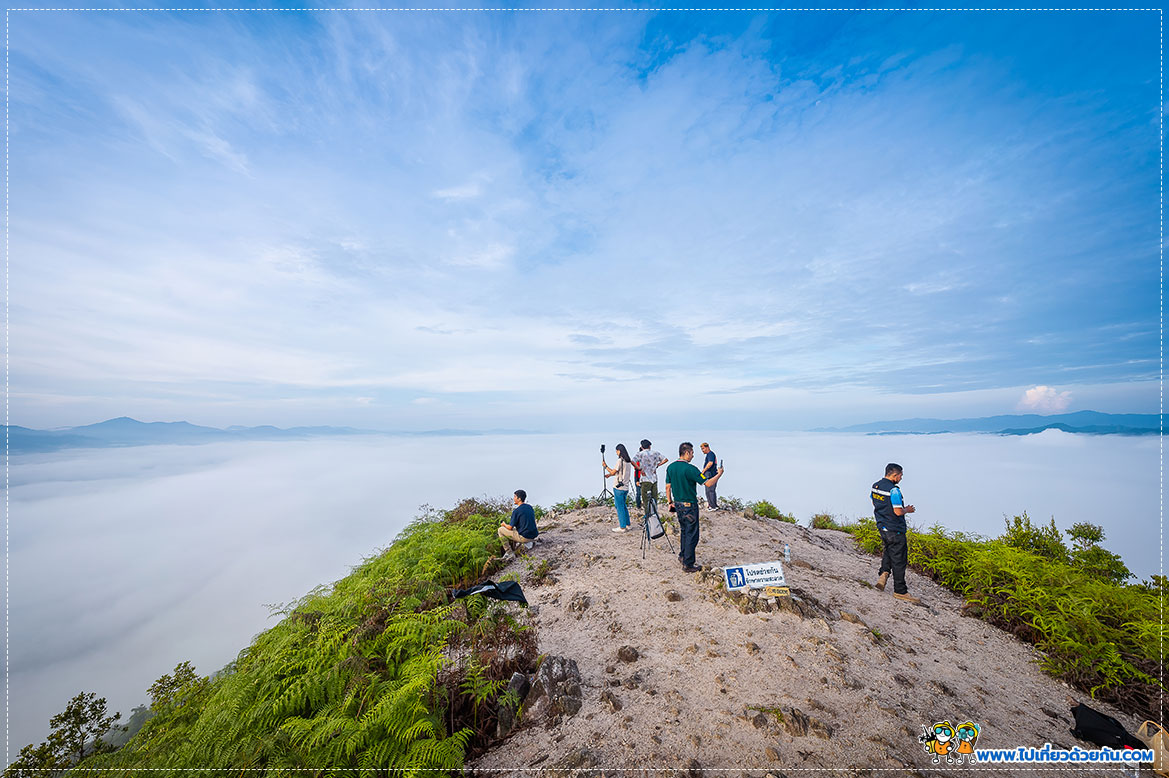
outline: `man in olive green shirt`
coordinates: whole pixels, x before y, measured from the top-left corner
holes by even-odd
[[[668,466],[666,473],[666,494],[669,505],[676,510],[680,529],[680,542],[681,550],[679,556],[685,572],[691,573],[700,571],[702,567],[695,564],[695,552],[700,532],[696,485],[702,483],[713,487],[723,473],[721,466],[713,477],[709,478],[704,477],[699,469],[690,463],[694,455],[692,442],[682,442],[679,447],[679,458]]]

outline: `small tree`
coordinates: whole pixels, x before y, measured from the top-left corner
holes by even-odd
[[[120,712],[107,717],[106,698],[97,698],[95,692],[82,692],[73,698],[64,711],[50,719],[50,724],[60,735],[66,757],[72,759],[74,753],[78,762],[86,755],[86,743],[93,741],[93,749],[91,753],[104,750],[104,744],[101,739],[121,716]]]
[[[22,748],[18,756],[4,771],[4,778],[28,778],[32,776],[45,776],[65,769],[71,765],[65,755],[64,744],[59,733],[54,732],[49,735],[48,739],[37,746],[30,744]]]
[[[1076,549],[1082,551],[1099,544],[1106,538],[1102,526],[1080,521],[1072,526],[1065,532],[1072,540]]]
[[[1070,556],[1070,561],[1073,566],[1094,577],[1117,584],[1121,584],[1133,575],[1118,555],[1103,548],[1099,545],[1106,537],[1102,526],[1086,522],[1080,522],[1072,525],[1065,533],[1073,540],[1074,548]]]
[[[101,739],[121,716],[120,712],[107,717],[106,698],[97,698],[94,692],[83,692],[74,697],[63,712],[52,717],[50,721],[51,731],[47,739],[38,746],[28,745],[22,748],[17,758],[4,771],[5,778],[24,778],[28,776],[43,776],[64,770],[87,756],[86,743],[92,743],[89,754],[109,750]]]
[[[156,713],[160,713],[167,709],[180,706],[193,694],[201,690],[208,682],[207,678],[198,676],[193,666],[189,661],[183,661],[176,666],[172,674],[167,674],[158,679],[148,690],[151,700],[151,710]]]

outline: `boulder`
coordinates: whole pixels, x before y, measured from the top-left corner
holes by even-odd
[[[541,664],[531,683],[531,688],[524,701],[525,719],[532,722],[553,721],[564,715],[572,716],[580,711],[582,704],[581,676],[575,660],[558,656],[548,656]]]
[[[528,677],[524,673],[514,672],[497,708],[497,725],[496,738],[503,738],[510,734],[516,723],[516,712],[520,704],[527,696],[531,687]]]

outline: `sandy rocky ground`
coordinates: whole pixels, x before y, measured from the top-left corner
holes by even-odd
[[[614,509],[590,508],[545,518],[541,543],[496,575],[518,572],[531,606],[525,615],[536,628],[546,676],[579,669],[579,711],[557,715],[546,694],[542,703],[529,702],[521,723],[508,737],[466,766],[478,774],[751,776],[780,778],[811,774],[932,776],[972,770],[981,776],[1080,774],[1105,774],[1102,768],[933,764],[917,738],[928,724],[946,719],[956,726],[970,719],[983,727],[977,748],[1054,745],[1092,747],[1073,738],[1066,697],[1085,695],[1039,671],[1040,652],[999,629],[960,614],[961,598],[910,570],[909,589],[924,602],[911,605],[873,588],[878,559],[855,549],[850,536],[722,511],[701,510],[702,536],[696,555],[705,572],[685,575],[677,558],[677,536],[655,541],[643,559],[637,529],[616,535]],[[784,543],[790,543],[793,561],[784,566],[792,600],[752,599],[721,590],[721,566],[782,560]],[[546,583],[535,585],[532,572],[545,559],[554,567]],[[1114,709],[1085,700],[1135,730],[1138,722]]]

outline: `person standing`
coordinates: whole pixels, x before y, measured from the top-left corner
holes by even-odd
[[[717,459],[715,454],[710,448],[709,443],[703,442],[700,446],[701,450],[704,454],[704,465],[701,472],[704,477],[708,479],[705,485],[705,494],[707,503],[710,510],[719,510],[717,504],[716,487],[709,479],[713,477],[717,471]]]
[[[702,571],[702,567],[695,564],[695,552],[700,533],[699,516],[696,492],[696,484],[703,483],[714,485],[724,472],[719,468],[713,478],[707,479],[697,467],[690,463],[694,455],[692,442],[684,442],[679,445],[679,458],[668,466],[666,473],[666,487],[667,501],[676,511],[680,528],[680,558],[684,572],[690,573]]]
[[[640,449],[634,460],[640,467],[641,474],[638,482],[639,492],[644,509],[644,517],[648,518],[650,511],[650,501],[656,503],[658,495],[657,468],[669,461],[664,456],[652,449],[652,443],[647,439],[642,439],[640,443]]]
[[[502,523],[496,532],[501,538],[514,543],[524,545],[535,540],[539,533],[536,522],[534,509],[526,503],[526,491],[521,489],[515,491],[513,497],[513,503],[517,506],[512,512],[508,521]]]
[[[619,525],[611,530],[615,532],[626,532],[629,524],[627,501],[628,492],[633,480],[632,461],[624,444],[617,444],[616,449],[619,458],[616,468],[610,468],[603,463],[605,478],[616,477],[614,488],[614,500],[617,511]]]
[[[641,481],[642,473],[640,463],[637,455],[633,455],[632,462],[634,470],[634,479],[633,483],[637,509],[642,509],[642,493],[639,487]]]
[[[909,595],[905,579],[908,555],[905,514],[915,512],[915,506],[905,504],[899,485],[903,477],[903,469],[899,464],[889,463],[886,467],[884,477],[872,485],[871,490],[875,521],[883,544],[883,553],[876,588],[883,591],[891,573],[894,581],[894,597],[907,602],[920,603],[920,599]]]

